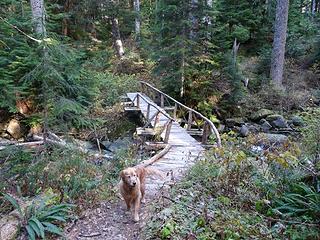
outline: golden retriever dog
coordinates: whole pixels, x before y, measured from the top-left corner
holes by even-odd
[[[130,167],[121,171],[120,174],[121,179],[119,185],[121,194],[126,204],[128,212],[132,208],[134,221],[137,222],[139,221],[139,214],[140,204],[145,202],[144,195],[145,197],[145,179],[147,175],[157,175],[163,178],[163,174],[156,170],[150,168],[140,167]]]

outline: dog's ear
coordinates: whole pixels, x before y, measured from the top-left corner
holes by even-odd
[[[119,175],[122,180],[125,176],[124,171],[125,170],[122,170]]]
[[[139,167],[140,168],[136,168],[136,173],[139,178],[142,176],[143,172],[144,169]]]

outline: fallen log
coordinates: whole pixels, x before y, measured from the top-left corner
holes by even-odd
[[[146,167],[151,165],[161,158],[162,157],[171,149],[171,145],[169,144],[167,144],[165,148],[155,155],[149,159],[144,161],[143,161],[136,166],[138,167]]]
[[[10,146],[23,147],[32,147],[36,146],[41,145],[44,143],[42,139],[41,141],[27,142],[13,142],[9,144],[3,145],[1,146],[0,144],[0,151],[5,149],[6,148]]]

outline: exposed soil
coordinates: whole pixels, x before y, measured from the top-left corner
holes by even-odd
[[[146,192],[146,203],[142,203],[140,211],[140,221],[137,223],[134,222],[131,213],[127,211],[124,201],[122,199],[118,198],[113,201],[101,203],[98,208],[86,211],[80,219],[75,223],[66,228],[66,238],[71,240],[75,239],[84,240],[132,240],[141,239],[140,234],[142,229],[146,224],[152,213],[151,203],[161,195],[161,191],[157,192],[150,192]]]

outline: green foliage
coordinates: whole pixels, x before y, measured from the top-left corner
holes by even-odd
[[[224,71],[227,79],[230,84],[231,88],[231,96],[228,100],[230,104],[235,105],[235,104],[239,104],[243,98],[245,94],[245,90],[244,85],[242,81],[244,78],[238,67],[238,63],[234,61],[235,56],[229,55],[227,55],[226,58]]]
[[[223,148],[214,149],[207,153],[204,159],[198,161],[190,170],[185,178],[170,191],[170,197],[175,201],[169,203],[163,200],[156,203],[155,207],[158,214],[153,216],[145,232],[146,239],[163,238],[168,235],[172,239],[183,239],[187,238],[202,239],[284,239],[288,238],[307,239],[306,236],[317,239],[320,235],[318,226],[298,224],[302,221],[316,221],[319,217],[319,193],[305,184],[296,184],[301,175],[301,170],[292,158],[292,155],[299,156],[294,144],[265,150],[259,155],[250,150],[254,145],[252,138],[248,143],[236,138],[234,133],[222,135]],[[281,157],[286,147],[290,166],[284,165],[275,159],[268,161],[265,157],[271,154]],[[290,216],[290,220],[286,222],[270,220],[270,214],[275,217],[274,212],[284,212],[279,217]],[[299,218],[294,214],[285,215],[288,211],[292,211],[297,210]],[[273,212],[272,208],[278,210]]]
[[[278,211],[284,215],[282,216],[289,216],[287,217],[297,216],[301,217],[307,220],[309,218],[315,220],[319,219],[320,215],[320,193],[315,190],[304,183],[298,183],[291,186],[291,191],[285,192],[281,198],[275,201],[274,210]]]
[[[23,211],[21,205],[11,196],[5,193],[5,197],[18,211],[23,224],[22,227],[26,232],[28,236],[28,239],[34,240],[37,238],[45,239],[46,232],[47,233],[63,236],[63,230],[57,225],[60,223],[64,223],[69,218],[71,207],[72,209],[73,205],[69,204],[48,205],[46,199],[41,199],[38,203],[34,202],[29,206]]]
[[[318,26],[316,21],[308,14],[301,14],[301,1],[295,0],[290,3],[288,23],[288,32],[286,52],[288,57],[298,58],[298,59],[311,53],[312,53],[315,42],[316,43],[318,31]]]
[[[33,50],[35,44],[24,36],[20,34],[11,26],[9,24],[13,25],[26,32],[29,33],[29,26],[31,25],[30,10],[29,4],[20,3],[20,1],[9,1],[5,0],[0,2],[0,16],[3,17],[0,21],[0,87],[1,91],[0,100],[0,107],[9,108],[12,112],[16,111],[15,106],[15,102],[17,95],[26,91],[26,89],[21,82],[21,78],[40,62]]]

